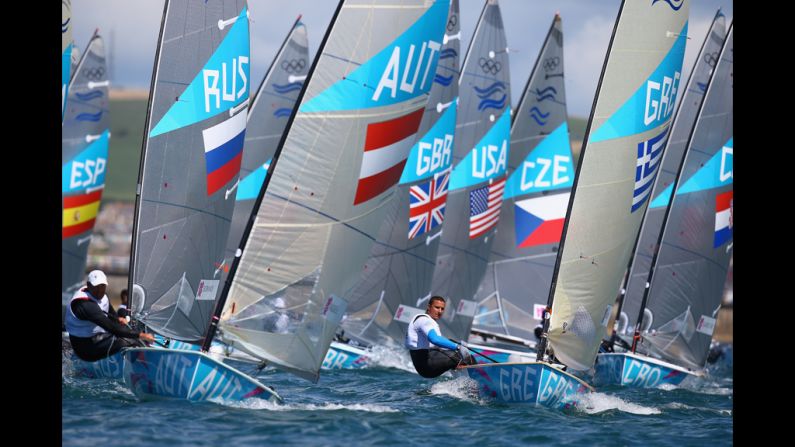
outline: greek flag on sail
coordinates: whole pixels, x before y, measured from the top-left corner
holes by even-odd
[[[665,145],[668,127],[662,133],[652,139],[638,143],[638,155],[632,204],[631,211],[634,212],[641,207],[650,194],[651,190],[661,158],[663,149]]]

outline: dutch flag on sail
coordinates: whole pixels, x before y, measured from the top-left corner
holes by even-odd
[[[714,249],[728,242],[733,237],[733,191],[729,191],[716,196],[716,211],[715,222]]]
[[[239,174],[242,160],[242,150],[244,141],[247,118],[247,112],[245,110],[228,119],[203,131],[207,177],[207,196],[211,195],[220,189],[232,179]]]
[[[659,166],[666,140],[668,129],[667,127],[662,133],[649,140],[638,143],[638,150],[635,179],[631,212],[635,211],[641,207],[649,196]]]
[[[421,108],[408,114],[386,121],[370,123],[367,127],[363,157],[354,202],[354,206],[367,201],[386,191],[399,181],[416,133],[425,109]]]

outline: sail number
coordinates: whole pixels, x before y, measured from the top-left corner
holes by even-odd
[[[70,189],[89,187],[97,185],[102,175],[105,171],[106,163],[106,159],[98,156],[95,160],[89,159],[82,162],[76,160],[72,162],[70,180]]]
[[[453,135],[447,134],[442,138],[433,138],[433,144],[424,141],[420,141],[418,145],[419,155],[417,158],[417,165],[416,174],[420,176],[432,171],[436,171],[439,167],[449,165],[451,161],[452,151]]]
[[[503,140],[501,146],[498,146],[490,144],[482,146],[479,151],[477,147],[473,149],[472,158],[472,177],[484,179],[500,173],[504,171],[506,166],[508,147],[507,140]]]
[[[543,158],[537,158],[533,161],[524,161],[523,166],[521,180],[521,190],[523,191],[535,187],[543,187],[556,186],[570,181],[568,173],[568,164],[570,161],[570,156],[554,155],[553,159]],[[534,173],[536,178],[531,178]],[[550,166],[552,169],[550,175]]]
[[[388,89],[392,98],[396,97],[398,89],[409,94],[413,94],[415,90],[419,73],[423,65],[425,66],[422,79],[420,83],[420,88],[425,90],[425,85],[429,81],[428,74],[434,58],[434,54],[439,50],[441,46],[439,42],[430,40],[423,43],[417,56],[415,68],[411,79],[409,80],[410,73],[415,51],[415,45],[411,44],[403,62],[402,77],[401,74],[401,47],[396,45],[394,49],[372,97],[372,101],[378,101],[384,89]]]
[[[203,69],[205,112],[210,113],[211,109],[211,98],[214,97],[214,108],[217,109],[221,107],[221,101],[230,102],[234,102],[241,98],[247,91],[247,79],[246,70],[243,65],[249,65],[249,58],[246,56],[240,56],[237,58],[232,58],[230,74],[227,74],[227,68],[228,64],[224,61],[221,65],[221,70]],[[241,79],[241,89],[236,89],[237,84],[238,74]],[[218,87],[219,79],[221,82],[221,88]]]
[[[680,72],[676,71],[672,77],[664,76],[662,84],[658,82],[650,80],[647,81],[646,98],[644,118],[644,124],[647,126],[656,121],[667,119],[673,111],[679,86]]]

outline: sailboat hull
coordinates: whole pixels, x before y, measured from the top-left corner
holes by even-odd
[[[481,396],[494,398],[502,402],[515,403],[531,403],[552,408],[568,408],[576,406],[581,396],[594,390],[580,379],[566,372],[553,367],[545,363],[533,362],[525,363],[495,363],[470,366],[463,368],[468,373],[469,377],[478,383],[478,391]]]
[[[329,370],[334,369],[358,369],[368,365],[369,359],[366,354],[366,351],[342,343],[332,342],[329,348],[322,364],[321,369]]]
[[[115,354],[97,361],[93,362],[84,361],[73,354],[71,356],[73,368],[76,375],[83,377],[97,379],[121,379],[123,376],[123,360],[122,351]]]
[[[134,348],[124,351],[124,380],[130,388],[139,398],[166,397],[198,401],[216,400],[237,401],[255,397],[281,403],[281,398],[270,388],[236,369],[224,364],[201,352],[183,350],[144,348]]]
[[[696,375],[692,372],[674,365],[641,355],[626,353],[600,353],[597,357],[595,368],[594,383],[599,386],[610,385],[644,388],[653,388],[664,384],[679,385],[688,377]]]
[[[520,351],[511,350],[476,344],[468,343],[468,346],[473,353],[472,358],[479,364],[490,364],[495,362],[500,363],[522,363],[535,361],[536,357],[536,352]]]

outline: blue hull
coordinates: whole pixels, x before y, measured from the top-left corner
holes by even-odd
[[[329,370],[334,369],[358,369],[367,366],[369,359],[366,354],[366,351],[344,344],[332,342],[321,366],[321,369]]]
[[[469,343],[470,350],[472,353],[472,357],[477,364],[503,363],[532,362],[536,360],[536,353],[511,350]]]
[[[591,392],[592,388],[580,379],[545,363],[535,362],[522,363],[490,364],[469,366],[463,369],[468,373],[469,377],[477,382],[480,395],[493,398],[502,402],[515,403],[532,403],[546,407],[563,409],[576,406],[581,396],[585,393]]]
[[[653,388],[664,384],[679,385],[686,377],[694,375],[679,367],[640,355],[628,353],[599,353],[597,357],[595,368],[594,383],[599,386],[610,385],[616,385],[641,388]]]
[[[111,356],[104,358],[94,362],[88,362],[80,359],[72,353],[71,358],[74,371],[76,375],[89,378],[114,379],[121,379],[123,376],[123,357],[121,351]]]
[[[155,397],[168,397],[196,401],[218,400],[237,401],[254,397],[281,402],[281,398],[270,388],[241,372],[212,358],[204,353],[186,350],[143,348],[132,348],[124,351],[124,379],[130,389],[140,398]]]

